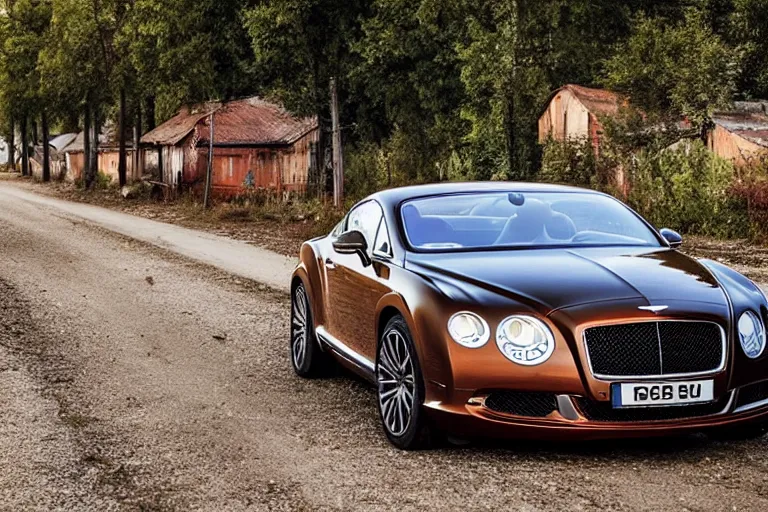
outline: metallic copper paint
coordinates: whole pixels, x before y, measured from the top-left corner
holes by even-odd
[[[543,391],[604,401],[610,400],[610,381],[595,378],[588,367],[582,332],[591,326],[640,321],[707,319],[722,326],[728,337],[725,369],[713,375],[716,397],[722,397],[736,387],[768,379],[768,356],[751,360],[742,354],[731,316],[731,304],[718,279],[701,263],[669,248],[551,249],[451,254],[417,254],[408,251],[401,235],[397,209],[404,199],[450,191],[450,186],[435,185],[391,190],[371,196],[382,204],[393,245],[393,259],[374,256],[372,266],[362,267],[359,256],[334,253],[329,237],[304,243],[295,276],[303,280],[312,300],[315,323],[374,363],[382,311],[393,307],[403,316],[413,336],[424,379],[426,409],[442,429],[462,435],[562,439],[586,439],[662,435],[767,419],[768,406],[738,414],[645,423],[607,423],[565,419],[556,412],[546,418],[518,417],[496,413],[482,406],[482,397],[491,390]],[[511,314],[535,315],[552,330],[557,345],[550,359],[539,366],[524,367],[508,361],[493,340],[498,323]],[[449,317],[461,310],[471,310],[485,317],[494,335],[484,347],[470,350],[452,341],[446,327]],[[638,307],[665,304],[669,308],[657,314]],[[499,188],[499,184],[473,184],[468,188],[482,190]],[[325,260],[332,260],[337,268],[328,269]]]

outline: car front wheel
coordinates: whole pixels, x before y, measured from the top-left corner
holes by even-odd
[[[409,450],[429,448],[432,438],[432,433],[422,406],[424,399],[424,389],[422,375],[410,332],[403,318],[398,315],[388,322],[379,341],[377,353],[376,370],[378,407],[383,427],[390,442],[400,449]]]

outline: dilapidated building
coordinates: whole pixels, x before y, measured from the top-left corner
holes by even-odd
[[[114,183],[118,181],[119,147],[118,132],[113,124],[107,124],[102,129],[99,137],[98,154],[98,172],[110,177]],[[80,132],[74,140],[63,150],[66,155],[66,165],[67,169],[66,180],[73,181],[81,179],[85,162],[84,145],[84,132]],[[129,183],[141,179],[141,169],[134,169],[134,148],[130,137],[127,141],[126,154],[126,162],[127,166],[126,177]]]
[[[539,142],[544,143],[550,137],[556,140],[590,140],[596,151],[598,150],[603,127],[601,121],[602,116],[616,116],[623,101],[619,95],[610,91],[569,84],[554,91],[550,96],[546,104],[545,109],[538,121],[538,130]]]
[[[157,175],[162,177],[163,182],[173,187],[201,188],[205,181],[208,162],[208,152],[212,119],[213,125],[213,161],[212,188],[216,194],[230,196],[257,189],[268,189],[280,194],[295,192],[300,193],[306,190],[310,169],[315,165],[318,128],[316,119],[293,116],[278,105],[254,97],[223,103],[213,103],[183,109],[175,116],[143,136],[141,140],[143,152],[160,154],[157,164]]]
[[[721,157],[732,161],[737,165],[745,165],[751,160],[762,155],[768,155],[768,102],[735,102],[734,107],[726,112],[717,112],[712,116],[713,126],[707,136],[707,143],[710,150]]]

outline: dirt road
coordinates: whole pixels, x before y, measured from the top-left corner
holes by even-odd
[[[8,194],[0,196],[0,509],[5,510],[503,510],[768,510],[768,439],[744,443],[712,443],[702,437],[610,444],[544,445],[528,442],[485,445],[405,454],[391,448],[380,433],[372,391],[347,375],[311,383],[292,376],[287,356],[288,300],[283,294],[87,224]]]

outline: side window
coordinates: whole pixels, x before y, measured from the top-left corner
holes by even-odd
[[[373,248],[374,253],[388,257],[392,255],[391,250],[391,245],[387,225],[383,217],[382,216]]]
[[[342,219],[333,229],[330,234],[331,237],[335,238],[342,234],[344,231],[344,226],[346,219]]]
[[[356,206],[349,214],[345,231],[356,230],[362,232],[366,239],[369,248],[368,252],[371,253],[375,242],[377,231],[383,215],[380,205],[374,201],[369,201]]]

